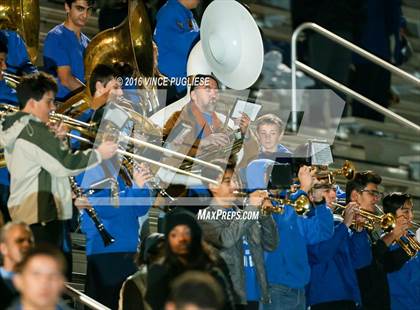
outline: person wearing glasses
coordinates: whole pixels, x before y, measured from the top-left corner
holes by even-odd
[[[389,248],[395,239],[396,240],[407,230],[407,220],[397,220],[395,228],[391,232],[385,233],[376,230],[370,231],[365,228],[365,220],[360,214],[356,214],[355,219],[356,225],[352,226],[352,233],[350,237],[352,246],[357,249],[365,248],[364,254],[371,255],[371,263],[367,266],[355,265],[360,290],[363,309],[367,310],[374,309],[391,309],[391,305],[387,277],[387,273],[397,271],[402,267],[406,260],[406,254],[402,249],[390,253]],[[382,197],[382,193],[378,189],[382,179],[378,174],[372,171],[357,172],[355,178],[346,184],[346,203],[355,202],[358,208],[376,214],[377,212],[377,204]]]
[[[391,308],[396,310],[409,309],[418,309],[420,302],[420,257],[418,254],[412,257],[407,255],[404,257],[400,255],[398,256],[403,258],[405,262],[400,270],[388,274],[388,279],[391,302]],[[402,220],[407,222],[408,226],[413,219],[413,202],[410,195],[396,192],[394,192],[384,198],[383,203],[383,208],[385,213],[390,213],[394,215],[397,221]],[[396,243],[390,246],[391,253],[394,253],[402,248]],[[402,237],[402,242],[407,242],[406,238],[407,234],[414,235],[409,231],[407,229]]]
[[[44,66],[46,71],[56,77],[58,81],[58,88],[57,99],[62,100],[71,92],[83,86],[85,82],[84,75],[84,56],[85,50],[90,40],[86,35],[81,32],[83,27],[85,26],[91,13],[92,6],[94,1],[90,0],[65,0],[65,10],[67,14],[65,22],[56,26],[47,33],[44,44]]]

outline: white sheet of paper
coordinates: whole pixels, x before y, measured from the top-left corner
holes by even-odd
[[[262,106],[257,104],[252,103],[242,100],[237,100],[234,110],[231,117],[234,118],[239,118],[241,115],[241,113],[245,113],[250,117],[251,121],[255,120]]]

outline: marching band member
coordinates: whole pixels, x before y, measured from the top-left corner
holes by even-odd
[[[112,184],[104,185],[89,198],[89,202],[95,210],[109,234],[114,237],[115,242],[109,245],[105,245],[99,232],[94,223],[85,210],[81,211],[81,228],[86,237],[87,271],[86,286],[85,290],[88,295],[112,309],[117,309],[119,292],[123,282],[130,275],[137,271],[133,258],[136,252],[139,239],[139,233],[140,229],[139,218],[147,215],[149,210],[153,203],[152,194],[146,184],[152,177],[148,168],[140,164],[123,179],[119,173],[127,168],[121,165],[121,160],[115,157],[104,161],[99,165],[88,170],[76,177],[77,183],[85,190],[89,190],[91,186],[108,178]],[[122,95],[120,85],[115,78],[113,69],[108,66],[100,64],[93,71],[90,81],[91,91],[95,98],[102,97],[103,104],[96,111],[90,110],[86,112],[94,112],[94,119],[100,121],[106,108],[105,104]],[[109,266],[119,266],[114,272],[109,272]],[[127,177],[132,184],[127,184]],[[114,199],[118,199],[117,203]]]
[[[226,132],[219,132],[222,128],[223,124],[215,112],[216,105],[218,97],[218,83],[213,76],[205,75],[196,75],[191,86],[191,101],[180,111],[173,113],[166,123],[163,132],[164,137],[168,137],[168,141],[178,146],[182,147],[186,154],[194,156],[199,148],[214,147],[222,147],[227,145],[232,142]],[[240,120],[239,125],[242,135],[245,135],[251,119],[244,113]],[[181,136],[177,135],[182,129],[183,124],[189,126],[188,133]]]
[[[80,31],[86,24],[91,13],[92,5],[92,0],[65,0],[65,8],[67,15],[65,22],[56,26],[48,32],[44,42],[44,64],[45,70],[56,77],[58,82],[58,88],[57,99],[62,100],[71,92],[83,86],[84,81],[84,53],[89,41],[88,37]]]
[[[0,142],[4,146],[7,165],[11,175],[11,191],[8,203],[9,211],[12,219],[23,221],[30,225],[35,237],[35,242],[49,242],[59,246],[62,242],[62,221],[71,218],[72,212],[72,204],[71,191],[68,177],[74,175],[111,157],[118,147],[114,143],[106,142],[100,145],[94,150],[90,149],[82,152],[71,153],[63,142],[67,129],[61,124],[52,128],[54,132],[46,125],[49,121],[49,113],[54,110],[54,99],[57,88],[57,84],[50,75],[43,73],[36,73],[24,77],[17,88],[17,94],[20,104],[21,111],[6,117],[0,125]]]
[[[260,144],[260,151],[257,158],[266,158],[274,160],[279,157],[290,156],[291,152],[289,149],[280,143],[284,134],[285,126],[282,120],[277,116],[273,114],[266,114],[259,117],[256,121],[256,130],[258,141]]]
[[[334,233],[331,239],[330,239],[308,246],[308,255],[311,268],[311,279],[306,289],[307,295],[307,303],[312,310],[335,309],[340,309],[344,310],[357,309],[357,305],[360,305],[361,299],[356,275],[355,266],[366,266],[370,264],[371,256],[366,254],[367,251],[362,251],[353,245],[350,238],[352,232],[349,228],[353,222],[357,206],[356,202],[350,202],[346,207],[342,218],[338,216],[334,218]],[[335,202],[336,195],[334,185],[326,183],[319,183],[319,186],[313,188],[310,196],[312,201],[318,201],[324,198],[328,207],[334,209],[332,202]]]
[[[302,216],[298,216],[292,206],[286,204],[283,214],[272,214],[277,226],[279,240],[279,244],[273,252],[266,253],[266,257],[265,264],[267,272],[267,278],[269,285],[270,302],[263,305],[264,309],[272,310],[283,309],[297,309],[301,310],[306,309],[305,291],[304,288],[309,281],[310,277],[310,269],[307,251],[307,245],[314,244],[330,239],[333,233],[333,219],[331,211],[325,205],[324,201],[316,201],[315,206],[314,215],[310,217]],[[248,188],[252,188],[256,185],[267,184],[267,168],[275,163],[269,159],[258,159],[253,161],[248,165],[247,172],[247,176]],[[299,169],[298,176],[302,189],[291,195],[291,200],[297,199],[301,195],[307,195],[311,188],[315,180],[311,175],[309,167],[304,166]]]
[[[394,272],[388,273],[388,280],[391,302],[391,309],[396,310],[418,309],[420,302],[420,256],[417,254],[407,261],[407,257],[403,258],[404,263],[401,269]],[[413,219],[413,203],[409,194],[393,193],[383,198],[383,211],[394,215],[396,219],[403,217],[410,223]],[[401,246],[397,244],[392,244],[390,248],[391,253]],[[406,231],[404,234],[411,233]],[[397,258],[401,258],[401,256],[396,256]],[[404,235],[402,237],[404,240]]]
[[[186,79],[187,75],[187,62],[189,53],[193,46],[199,39],[199,28],[195,20],[191,10],[197,7],[199,0],[168,0],[165,5],[161,7],[156,16],[156,27],[154,31],[154,41],[156,42],[159,52],[158,61],[159,71],[169,78],[182,78]],[[176,87],[178,94],[178,98],[182,97],[186,90],[186,83],[177,83]]]
[[[201,213],[205,217],[197,219],[203,230],[205,240],[218,249],[221,256],[226,262],[229,269],[236,295],[235,300],[237,306],[241,305],[248,309],[259,309],[260,300],[265,303],[269,301],[268,292],[268,286],[264,264],[264,251],[272,251],[277,247],[278,239],[275,223],[271,215],[263,215],[257,207],[266,204],[271,204],[265,191],[254,191],[249,195],[249,199],[242,212],[234,203],[236,197],[234,193],[238,186],[234,171],[235,165],[231,162],[226,163],[220,160],[212,162],[222,167],[226,165],[224,174],[208,169],[202,170],[203,175],[209,178],[220,180],[220,185],[207,184],[212,197],[209,207],[199,211],[198,217]],[[222,211],[225,215],[231,213],[232,218],[225,217],[215,218],[210,217]],[[257,214],[260,216],[254,218],[240,217],[240,213]]]
[[[355,266],[362,300],[363,309],[391,309],[389,291],[387,277],[386,273],[399,270],[407,259],[405,252],[400,248],[393,253],[388,251],[389,247],[393,241],[399,239],[406,230],[408,226],[408,221],[403,218],[397,219],[395,228],[390,232],[382,236],[374,231],[369,231],[363,227],[364,220],[360,215],[356,215],[356,227],[352,230],[351,241],[354,247],[361,249],[368,255],[371,255],[371,263],[367,266]],[[347,203],[352,202],[356,202],[359,208],[372,213],[376,213],[376,206],[381,196],[378,187],[382,180],[380,176],[373,171],[357,172],[355,178],[346,184],[346,197]]]

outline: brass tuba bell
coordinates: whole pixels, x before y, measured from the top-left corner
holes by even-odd
[[[0,29],[4,30],[4,29],[17,31],[22,37],[25,42],[30,59],[33,64],[35,64],[38,55],[39,45],[40,17],[40,13],[39,0],[2,0],[0,4]]]

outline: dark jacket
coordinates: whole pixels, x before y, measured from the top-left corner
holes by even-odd
[[[203,230],[204,239],[218,249],[222,258],[224,259],[228,267],[236,295],[236,304],[246,304],[245,281],[245,276],[243,260],[243,236],[246,236],[254,264],[256,269],[257,277],[261,290],[262,301],[266,304],[269,300],[267,277],[264,262],[264,251],[272,251],[277,248],[279,237],[277,233],[277,228],[272,216],[263,216],[260,214],[259,220],[239,219],[228,220],[220,218],[216,220],[212,219],[207,220],[197,219]],[[211,205],[204,211],[211,213],[224,208],[221,206]],[[253,211],[258,212],[257,208],[248,204],[243,211]],[[237,211],[242,212],[235,206],[231,206]]]
[[[353,238],[359,235],[363,236],[363,238],[359,238],[359,243],[367,243],[371,244],[372,257],[371,264],[365,267],[360,268],[356,270],[362,300],[363,308],[365,310],[374,310],[379,309],[384,310],[391,309],[390,304],[390,297],[387,277],[387,273],[399,270],[409,258],[407,254],[401,249],[394,251],[389,251],[387,245],[380,239],[377,240],[364,230],[361,232],[355,232],[352,237]]]
[[[0,309],[6,309],[11,303],[18,295],[18,294],[17,290],[11,287],[11,283],[6,283],[4,279],[0,275]]]

